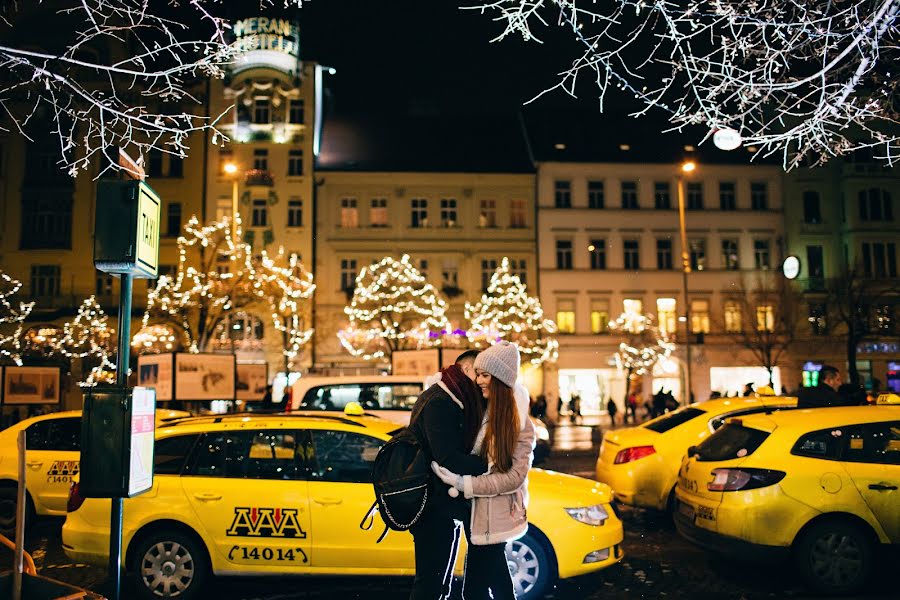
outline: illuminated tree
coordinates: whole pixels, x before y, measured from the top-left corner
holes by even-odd
[[[654,109],[667,115],[674,128],[703,125],[710,134],[723,129],[736,134],[735,141],[758,147],[761,154],[780,154],[786,169],[810,159],[816,163],[864,147],[877,147],[877,153],[890,164],[896,160],[898,145],[896,98],[900,81],[892,71],[898,60],[895,23],[900,7],[898,0],[754,0],[690,0],[686,2],[627,0],[588,3],[574,0],[491,0],[471,6],[506,26],[494,41],[514,35],[536,43],[552,28],[564,29],[579,49],[556,85],[537,95],[559,89],[573,96],[594,85],[602,108],[607,92],[619,90],[636,100],[635,117]]]
[[[99,382],[112,382],[115,378],[116,365],[110,361],[110,355],[114,353],[114,331],[109,326],[109,319],[96,300],[94,296],[90,296],[80,306],[74,319],[63,326],[63,337],[56,342],[58,351],[70,360],[80,359],[83,365],[89,362],[96,363],[83,381],[81,385],[94,385]]]
[[[615,355],[615,360],[618,368],[626,372],[628,385],[634,376],[642,376],[651,372],[653,367],[659,360],[669,357],[675,349],[675,344],[667,340],[653,322],[652,316],[633,312],[625,312],[609,324],[610,331],[620,334],[623,338]]]
[[[257,296],[267,301],[274,327],[281,335],[282,339],[285,373],[289,375],[291,366],[301,350],[311,339],[314,331],[311,325],[311,304],[315,286],[312,274],[306,270],[296,254],[286,255],[282,247],[273,258],[263,251],[256,271],[257,279],[255,286],[257,290]]]
[[[527,295],[526,286],[517,275],[511,274],[508,258],[504,257],[500,265],[492,275],[487,291],[475,305],[466,302],[465,315],[470,324],[467,336],[469,340],[478,347],[493,344],[503,339],[517,344],[523,360],[535,365],[555,361],[558,356],[557,326],[551,319],[545,319],[539,298]]]
[[[15,303],[12,299],[22,287],[22,283],[0,271],[0,359],[9,358],[18,365],[22,365],[22,342],[23,324],[33,310],[34,302],[21,302]]]
[[[408,255],[403,255],[399,261],[389,257],[362,269],[356,279],[356,285],[351,302],[344,310],[349,319],[349,325],[337,333],[342,344],[352,355],[371,360],[385,357],[389,359],[395,350],[418,349],[440,345],[441,338],[449,328],[449,323],[445,315],[446,304],[435,289],[411,263]]]

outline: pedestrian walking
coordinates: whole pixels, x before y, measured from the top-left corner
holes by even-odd
[[[467,600],[515,600],[515,595],[505,553],[506,542],[521,537],[527,530],[527,475],[533,459],[534,431],[527,412],[529,399],[525,387],[516,383],[520,361],[518,347],[503,340],[479,354],[475,360],[476,380],[487,402],[486,417],[472,449],[489,463],[491,472],[480,476],[462,475],[438,462],[432,465],[438,477],[451,487],[448,491],[452,497],[461,493],[472,500],[470,519],[466,521],[466,531],[469,542],[462,596]]]
[[[433,460],[462,475],[478,475],[487,472],[487,461],[480,455],[471,453],[483,419],[485,405],[480,388],[475,383],[474,361],[478,351],[470,351],[460,355],[455,364],[444,369],[425,383],[431,383],[418,398],[412,410],[409,429],[416,438],[429,461]],[[430,493],[421,517],[410,529],[414,542],[416,571],[410,600],[432,600],[449,597],[452,580],[452,572],[459,546],[460,529],[456,521],[468,520],[469,504],[464,498],[453,498],[443,493]]]
[[[616,423],[615,417],[618,409],[616,403],[611,396],[608,401],[606,406],[610,419],[610,425],[613,429],[615,427]]]
[[[626,401],[626,405],[625,422],[626,424],[630,413],[632,425],[637,423],[637,395],[633,391],[628,394]]]
[[[570,421],[573,423],[581,423],[581,399],[579,393],[575,393],[571,395],[570,406]]]

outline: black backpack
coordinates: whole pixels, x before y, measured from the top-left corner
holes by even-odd
[[[386,527],[376,542],[382,541],[388,530],[405,531],[417,522],[425,510],[432,478],[430,458],[413,433],[406,429],[396,435],[380,449],[375,459],[372,471],[372,478],[376,500],[370,508],[360,524],[361,529],[370,530],[374,522],[374,511],[378,509]]]

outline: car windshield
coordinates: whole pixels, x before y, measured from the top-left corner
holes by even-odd
[[[349,402],[358,402],[364,410],[411,410],[422,389],[422,385],[415,383],[355,383],[351,384],[333,384],[317,386],[307,391],[300,405],[301,410],[335,410],[342,411]]]
[[[698,447],[697,456],[697,461],[708,462],[723,461],[746,457],[752,454],[765,440],[769,436],[767,432],[742,426],[736,423],[727,423],[701,443]]]
[[[664,415],[641,426],[659,433],[664,433],[689,421],[706,412],[702,410],[694,407],[684,407],[672,412]]]

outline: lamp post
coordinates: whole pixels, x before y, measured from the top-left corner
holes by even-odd
[[[231,226],[232,238],[236,237],[237,233],[238,203],[238,167],[236,163],[232,162],[227,162],[224,166],[224,171],[232,180],[232,221]]]
[[[691,322],[690,305],[688,295],[688,275],[691,270],[690,257],[685,224],[685,203],[684,176],[696,171],[696,163],[687,160],[681,165],[679,175],[677,179],[677,186],[682,262],[682,283],[685,312],[685,323],[686,377],[685,404],[689,404],[692,399],[691,347]]]

